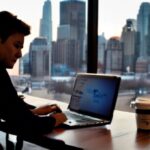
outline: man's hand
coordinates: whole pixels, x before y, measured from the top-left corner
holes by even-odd
[[[67,116],[66,118],[65,114],[61,113],[55,113],[50,116],[54,118],[55,118],[56,121],[55,126],[56,128],[58,126],[67,120]]]
[[[61,109],[55,104],[51,105],[47,105],[41,106],[32,110],[31,110],[34,114],[39,115],[46,115],[52,113],[60,113],[61,111]]]

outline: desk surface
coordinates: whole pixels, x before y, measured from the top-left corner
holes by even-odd
[[[137,131],[136,126],[135,114],[133,113],[119,111],[115,110],[113,119],[111,124],[109,125],[104,126],[100,127],[92,127],[76,129],[66,129],[60,128],[56,129],[51,133],[46,136],[51,137],[52,137],[56,139],[60,139],[64,141],[65,141],[66,144],[78,147],[80,147],[86,150],[101,150],[99,149],[106,150],[149,150],[150,148],[150,131]],[[56,101],[43,101],[42,99],[42,103],[58,103],[62,109],[64,109],[68,106],[64,103]],[[41,103],[41,100],[37,98],[37,100],[35,97],[34,103],[37,102],[38,104]],[[33,102],[29,101],[27,101],[31,103]]]

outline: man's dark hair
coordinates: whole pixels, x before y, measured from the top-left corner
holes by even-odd
[[[26,23],[21,20],[16,17],[18,16],[16,16],[11,13],[7,11],[1,11],[0,14],[0,38],[2,42],[6,41],[9,36],[16,33],[21,33],[25,35],[25,36],[30,34],[30,26],[26,24]]]

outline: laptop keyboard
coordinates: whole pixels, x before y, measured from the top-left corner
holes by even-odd
[[[68,119],[72,119],[72,118],[76,120],[78,122],[88,122],[86,121],[90,122],[88,121],[92,122],[96,122],[98,121],[91,118],[89,118],[85,116],[80,115],[67,111],[64,112]]]

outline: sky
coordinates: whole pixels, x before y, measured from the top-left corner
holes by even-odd
[[[99,23],[98,28],[99,26],[98,33],[100,34],[104,33],[104,34],[107,40],[108,39],[113,36],[120,36],[123,27],[126,23],[126,19],[136,19],[138,14],[139,8],[142,2],[150,2],[150,0],[99,0]],[[42,11],[43,5],[46,0],[1,0],[0,5],[0,11],[6,10],[9,11],[18,16],[19,19],[21,19],[31,26],[31,35],[27,36],[25,39],[24,47],[22,53],[23,51],[23,55],[28,52],[30,43],[35,37],[39,36],[39,26],[40,20],[42,16]],[[59,4],[60,0],[51,0],[52,4],[52,12],[53,32],[54,34],[53,39],[55,40],[56,38],[57,28],[59,24]]]
[[[123,26],[126,24],[126,19],[137,19],[137,15],[139,11],[140,6],[142,2],[150,2],[150,0],[99,0],[99,33],[100,35],[103,31],[104,32],[107,39],[111,37],[112,36],[120,36],[122,31]]]

